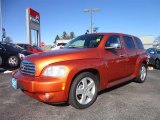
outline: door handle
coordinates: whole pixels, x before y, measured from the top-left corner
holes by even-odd
[[[125,54],[120,54],[120,57],[125,57],[127,55]]]

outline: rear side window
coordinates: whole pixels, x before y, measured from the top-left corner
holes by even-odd
[[[124,41],[125,45],[126,48],[129,49],[134,49],[135,47],[134,43],[131,37],[127,36],[123,36]]]
[[[143,45],[140,39],[136,37],[134,37],[135,42],[138,48],[140,49],[144,49]]]

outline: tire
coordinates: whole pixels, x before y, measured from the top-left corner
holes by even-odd
[[[156,59],[155,62],[155,67],[156,69],[160,69],[160,60]]]
[[[92,105],[95,101],[97,97],[98,80],[96,76],[89,72],[84,72],[80,74],[79,74],[74,80],[71,86],[70,92],[69,95],[69,104],[74,107],[78,109],[84,109]]]
[[[2,57],[0,55],[0,67],[2,64]]]
[[[17,67],[19,64],[19,60],[17,56],[10,56],[8,59],[8,65],[11,67]]]
[[[136,78],[136,82],[141,83],[145,82],[147,74],[147,66],[145,64],[141,64],[139,71],[139,72]]]

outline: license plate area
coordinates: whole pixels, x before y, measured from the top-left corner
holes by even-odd
[[[17,87],[17,79],[16,78],[12,78],[11,82],[12,81],[12,83],[11,83],[13,88],[15,89],[19,89]]]

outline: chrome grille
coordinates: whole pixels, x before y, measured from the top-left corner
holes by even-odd
[[[32,62],[25,60],[24,59],[21,63],[20,68],[21,73],[31,75],[35,75],[35,66]]]

